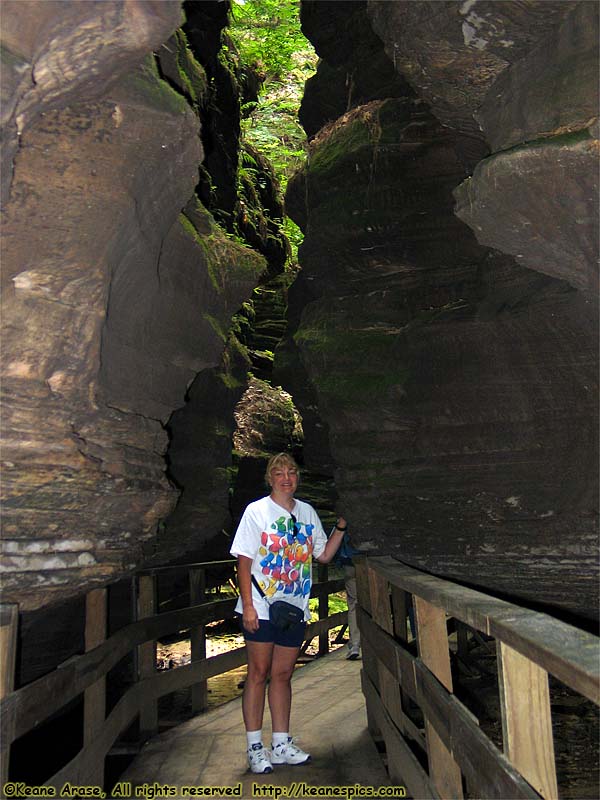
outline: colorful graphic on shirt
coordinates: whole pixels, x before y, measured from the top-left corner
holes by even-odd
[[[261,543],[259,548],[260,564],[265,580],[261,582],[263,590],[268,598],[279,592],[284,595],[304,597],[310,594],[311,582],[310,578],[313,547],[313,535],[314,525],[297,521],[295,532],[292,518],[281,516],[271,526],[272,532],[262,531],[261,536]]]

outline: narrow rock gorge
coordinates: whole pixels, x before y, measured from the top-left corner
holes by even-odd
[[[2,27],[2,352],[3,600],[20,604],[25,630],[39,630],[67,607],[77,614],[84,591],[125,579],[141,566],[224,556],[239,508],[259,492],[265,452],[299,447],[323,508],[339,505],[365,552],[390,554],[414,566],[588,623],[598,616],[598,5],[590,2],[414,2],[302,0],[302,29],[320,56],[317,72],[308,82],[299,116],[309,139],[309,158],[287,187],[286,210],[305,233],[297,272],[286,267],[290,248],[280,226],[285,212],[273,170],[239,133],[242,107],[257,97],[261,76],[241,62],[227,33],[229,2],[130,0],[97,3],[4,0]],[[64,633],[55,662],[78,649]]]

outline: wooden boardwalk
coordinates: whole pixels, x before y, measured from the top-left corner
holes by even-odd
[[[155,784],[179,787],[173,797],[184,797],[182,786],[204,787],[223,786],[237,787],[238,797],[251,798],[259,796],[264,785],[263,796],[278,797],[276,788],[295,784],[294,797],[314,796],[297,785],[303,782],[310,787],[337,786],[389,786],[390,782],[380,756],[368,732],[364,699],[360,684],[361,661],[345,661],[346,648],[341,648],[331,654],[296,670],[293,679],[292,733],[300,738],[299,744],[311,752],[312,760],[308,765],[275,767],[270,775],[253,775],[247,771],[245,755],[246,743],[241,710],[241,698],[198,716],[150,740],[119,780],[132,785],[132,797],[136,796],[136,787]],[[270,743],[270,717],[267,709],[265,715],[265,743]]]

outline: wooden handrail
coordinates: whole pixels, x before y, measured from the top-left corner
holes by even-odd
[[[393,585],[412,593],[445,610],[447,614],[488,635],[501,640],[595,703],[600,705],[600,653],[598,637],[570,625],[543,613],[526,609],[483,593],[419,571],[390,557],[381,557],[369,560],[370,569],[387,580]]]
[[[593,702],[600,703],[600,639],[540,612],[532,611],[419,571],[389,557],[357,559],[358,613],[363,645],[363,684],[370,730],[384,738],[391,778],[405,784],[413,797],[454,798],[462,796],[462,775],[466,778],[469,795],[481,798],[557,798],[557,792],[548,685],[548,671]],[[500,752],[481,730],[471,712],[454,697],[450,673],[446,614],[498,640],[498,668],[505,753]],[[414,641],[409,645],[406,625],[407,599],[411,595],[416,612],[418,657],[414,655]],[[424,716],[426,739],[405,712],[405,697],[418,705]],[[407,741],[411,740],[427,752],[428,772],[424,770]]]
[[[17,651],[17,637],[19,614],[17,604],[0,604],[0,701],[13,692]],[[3,749],[0,755],[0,786],[4,785],[8,778],[9,758],[10,753],[7,749]],[[2,740],[0,735],[0,745]]]
[[[85,654],[71,659],[55,670],[5,697],[0,704],[0,732],[3,744],[9,739],[13,741],[39,725],[103,676],[135,647],[148,641],[157,639],[174,631],[188,628],[192,625],[228,618],[233,612],[235,599],[209,602],[201,605],[146,618],[121,629],[102,644]]]
[[[46,785],[61,787],[66,780],[82,784],[89,783],[89,774],[96,764],[101,763],[120,733],[128,727],[139,713],[141,707],[150,699],[155,700],[168,693],[189,687],[195,683],[242,665],[245,661],[245,648],[238,649],[214,656],[203,661],[159,672],[152,677],[139,682],[130,687],[113,708],[93,743],[82,750],[47,781]]]
[[[138,577],[143,576],[148,576],[161,574],[169,571],[188,570],[203,568],[211,568],[216,566],[233,565],[237,563],[236,559],[224,559],[224,560],[197,562],[192,562],[180,564],[174,564],[163,566],[151,567],[137,571],[136,574]]]
[[[105,758],[113,743],[121,732],[129,726],[139,712],[140,705],[150,697],[156,699],[166,694],[193,686],[202,681],[243,665],[246,661],[246,651],[244,646],[200,661],[182,666],[175,669],[157,673],[152,677],[133,685],[120,699],[111,712],[89,748],[84,748],[67,764],[47,781],[46,785],[60,787],[67,781],[83,784],[89,781],[90,771]],[[311,623],[307,626],[306,639],[313,639],[325,630],[344,624],[347,618],[347,612],[338,612],[326,620]]]
[[[144,709],[146,716],[146,732],[151,735],[155,724],[153,709],[158,698],[177,690],[202,685],[208,678],[241,666],[245,661],[245,647],[209,658],[202,658],[174,669],[157,672],[147,659],[141,679],[128,689],[106,718],[99,710],[104,704],[103,695],[98,688],[110,670],[128,654],[168,634],[189,630],[191,636],[208,623],[233,617],[236,598],[198,603],[183,609],[146,616],[120,629],[108,639],[101,641],[102,622],[88,614],[89,632],[88,652],[72,658],[48,674],[17,690],[5,694],[0,703],[0,741],[3,765],[7,765],[12,742],[31,731],[83,693],[94,692],[93,702],[85,704],[91,714],[83,724],[93,726],[93,736],[88,736],[81,751],[48,781],[46,785],[62,785],[67,779],[81,784],[95,783],[102,772],[103,760],[117,738]],[[146,598],[158,573],[171,569],[203,570],[208,567],[236,563],[232,561],[194,563],[141,571],[139,577],[146,583]],[[348,612],[341,612],[307,626],[305,641],[323,635],[328,629],[345,624]],[[343,580],[321,581],[314,584],[312,594],[319,596],[343,589]],[[96,594],[88,607],[104,614],[105,608],[97,593],[106,590],[93,590]],[[198,597],[198,592],[192,587],[191,598]]]
[[[377,652],[378,659],[393,676],[406,694],[425,712],[434,725],[438,734],[446,746],[464,766],[473,787],[479,777],[479,771],[484,769],[486,777],[494,783],[498,791],[497,797],[502,800],[539,797],[523,779],[505,757],[496,757],[495,748],[459,701],[436,679],[419,658],[414,657],[401,646],[392,636],[381,629],[359,607],[358,612],[362,640]],[[374,687],[377,680],[367,667],[367,678]],[[390,716],[394,723],[402,725],[402,721]]]

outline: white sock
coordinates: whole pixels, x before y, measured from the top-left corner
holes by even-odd
[[[289,737],[289,732],[272,732],[272,746],[275,747],[280,744],[287,744]]]
[[[256,731],[246,731],[247,737],[247,746],[249,750],[253,744],[262,744],[262,733],[261,729]]]

